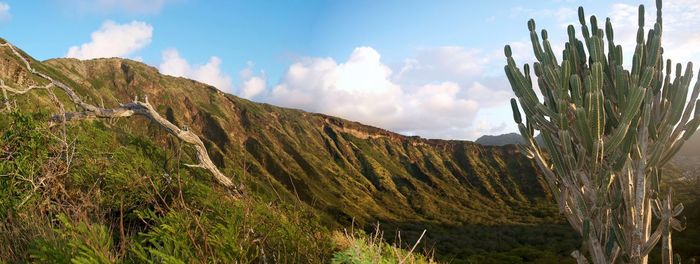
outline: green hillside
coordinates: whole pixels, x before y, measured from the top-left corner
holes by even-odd
[[[533,163],[518,152],[517,146],[485,146],[465,141],[431,140],[405,136],[334,117],[257,103],[222,93],[213,87],[187,79],[161,75],[154,67],[126,59],[98,59],[94,60],[56,59],[40,62],[26,56],[34,68],[72,87],[86,103],[109,108],[147,96],[158,112],[174,124],[200,136],[216,166],[243,189],[237,191],[220,185],[207,170],[183,166],[197,161],[193,149],[143,117],[100,119],[47,126],[49,118],[55,113],[79,111],[60,88],[36,89],[21,95],[9,95],[13,111],[0,111],[0,219],[0,256],[9,261],[63,262],[74,256],[107,262],[195,262],[211,259],[227,262],[315,263],[328,261],[344,248],[332,233],[353,227],[372,231],[378,222],[386,241],[409,248],[427,230],[418,250],[431,252],[438,260],[452,262],[500,263],[573,261],[566,255],[579,246],[577,238],[559,215]],[[0,47],[0,78],[10,87],[45,85],[46,81],[31,73],[7,47]]]
[[[110,106],[129,101],[136,96],[148,96],[154,105],[175,124],[188,127],[204,138],[213,159],[222,170],[255,192],[279,192],[281,200],[289,201],[297,199],[329,212],[346,216],[348,224],[352,215],[357,223],[370,223],[380,219],[415,221],[439,220],[448,223],[469,221],[473,223],[517,223],[525,221],[526,215],[518,218],[505,217],[504,211],[516,212],[533,204],[546,196],[530,161],[518,155],[516,148],[502,148],[484,147],[470,142],[431,140],[406,137],[383,130],[328,116],[256,103],[222,93],[211,87],[185,79],[159,75],[157,70],[137,62],[119,59],[102,59],[87,61],[59,59],[46,61],[45,65],[64,75],[67,80],[83,88],[88,102]]]

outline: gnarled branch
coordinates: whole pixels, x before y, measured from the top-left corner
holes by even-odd
[[[9,110],[6,93],[8,91],[14,94],[23,94],[33,89],[38,88],[48,89],[53,86],[58,87],[66,93],[72,102],[84,110],[80,112],[68,112],[52,116],[50,121],[50,125],[72,121],[76,121],[99,118],[112,118],[127,117],[138,115],[146,117],[159,125],[169,133],[181,140],[191,145],[195,148],[199,165],[188,165],[191,167],[199,167],[209,170],[214,176],[219,183],[227,187],[233,187],[232,181],[222,173],[219,170],[209,157],[206,147],[202,141],[197,135],[190,131],[181,129],[166,119],[161,116],[149,102],[146,96],[142,102],[136,98],[132,103],[121,104],[116,108],[103,108],[84,102],[76,92],[69,86],[43,73],[36,71],[26,59],[9,43],[0,44],[0,46],[9,47],[16,56],[22,60],[28,70],[32,73],[48,81],[48,85],[42,86],[34,85],[22,90],[7,86],[0,79],[0,87],[5,98],[6,106]]]

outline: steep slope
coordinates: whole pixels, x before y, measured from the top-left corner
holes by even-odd
[[[549,195],[532,163],[520,154],[515,146],[498,147],[486,146],[464,141],[430,140],[402,135],[334,117],[257,103],[222,93],[213,87],[190,80],[162,75],[154,68],[138,62],[122,59],[100,59],[84,61],[72,59],[55,59],[42,62],[32,60],[33,67],[73,87],[85,102],[106,107],[113,107],[146,95],[161,115],[180,127],[186,127],[202,137],[212,159],[224,174],[245,185],[247,195],[265,197],[284,203],[302,203],[326,213],[324,222],[330,226],[348,226],[352,223],[365,227],[380,221],[384,226],[417,232],[429,228],[428,242],[438,247],[438,252],[452,252],[445,247],[461,236],[478,235],[479,225],[490,225],[494,235],[503,227],[520,230],[522,225],[556,224],[562,221],[549,201]],[[105,120],[94,121],[108,131],[117,131],[151,139],[164,150],[173,149],[177,142],[143,118],[113,121]],[[59,89],[50,88],[31,91],[23,95],[11,95],[10,99],[20,110],[48,114],[58,113],[59,107],[49,99],[52,91],[69,111],[77,110]],[[0,77],[9,85],[24,87],[46,84],[31,73],[5,49],[0,49]],[[505,248],[496,246],[487,250],[506,251],[526,242],[515,241]],[[187,168],[213,185],[215,181],[207,173]],[[89,135],[90,131],[77,124],[68,128]],[[442,242],[440,233],[453,235]],[[474,239],[464,245],[478,245]],[[560,235],[572,237],[565,229]],[[532,243],[549,244],[546,240]],[[508,230],[502,236],[509,237]]]
[[[470,142],[433,140],[404,136],[333,117],[255,103],[220,92],[214,88],[185,79],[159,75],[157,70],[137,62],[120,59],[103,59],[84,61],[69,59],[55,59],[44,63],[64,76],[82,90],[87,101],[108,106],[128,101],[135,96],[149,96],[151,103],[174,123],[188,126],[206,139],[212,157],[219,166],[233,175],[243,175],[244,167],[254,186],[270,180],[280,184],[286,192],[318,208],[352,217],[361,222],[398,219],[414,221],[434,220],[475,223],[485,222],[500,223],[514,223],[519,219],[506,219],[507,212],[530,204],[546,194],[531,163],[520,155],[515,147],[485,147]]]

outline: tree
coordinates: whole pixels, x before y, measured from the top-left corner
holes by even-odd
[[[527,21],[536,61],[533,67],[537,82],[533,84],[529,65],[525,64],[522,73],[515,63],[510,46],[505,47],[506,62],[505,71],[517,99],[511,99],[514,118],[526,143],[522,151],[535,161],[541,169],[561,211],[570,224],[583,238],[582,250],[571,253],[579,263],[611,263],[617,262],[646,263],[649,252],[661,241],[663,263],[671,263],[673,256],[671,240],[672,228],[680,232],[684,227],[677,218],[683,210],[683,204],[672,205],[672,190],[661,190],[660,183],[664,178],[663,167],[697,129],[700,121],[699,81],[688,95],[692,76],[692,64],[688,63],[684,72],[681,64],[677,64],[673,78],[670,59],[663,63],[662,32],[662,0],[657,0],[656,22],[645,36],[644,21],[644,6],[640,5],[636,47],[632,60],[631,71],[624,69],[622,47],[614,42],[614,33],[610,18],[606,19],[605,28],[599,28],[596,16],[591,16],[588,25],[582,7],[578,11],[583,40],[577,39],[574,25],[568,25],[568,40],[559,63],[551,48],[546,29],[538,36],[534,20]],[[538,130],[543,143],[536,142],[533,137]],[[540,88],[542,102],[534,90],[535,86]],[[520,106],[526,115],[523,121]],[[604,48],[607,40],[607,54]]]

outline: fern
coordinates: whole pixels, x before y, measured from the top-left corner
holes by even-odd
[[[113,263],[116,259],[112,253],[112,239],[106,227],[98,224],[94,225],[89,225],[83,221],[73,225],[65,215],[61,214],[56,217],[59,225],[54,231],[59,235],[57,239],[53,240],[43,240],[38,242],[36,248],[32,250],[31,257],[35,262],[42,263],[72,263],[77,264],[100,263]]]

